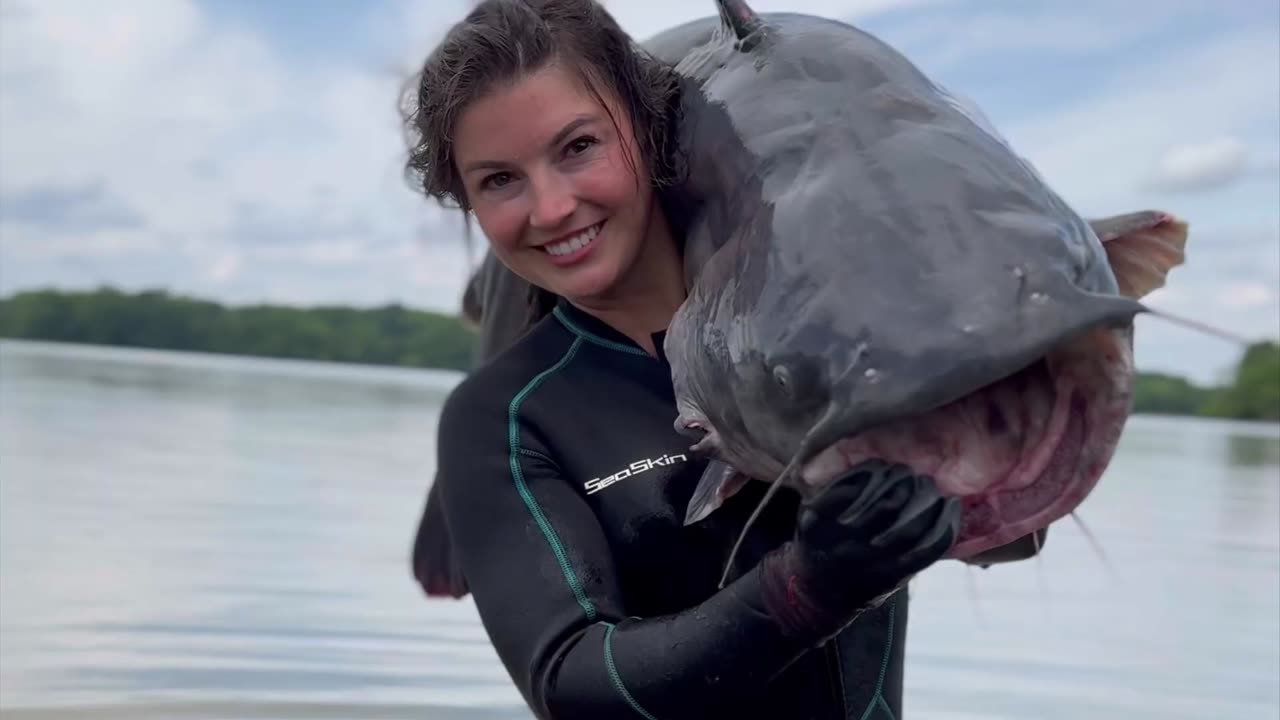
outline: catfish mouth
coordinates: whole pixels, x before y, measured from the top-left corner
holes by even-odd
[[[906,464],[916,472],[932,476],[941,494],[962,498],[962,530],[948,557],[967,558],[1042,529],[1075,509],[1093,489],[1114,452],[1131,405],[1132,352],[1119,331],[1096,329],[1058,346],[1029,366],[929,412],[885,423],[839,441],[823,450],[800,470],[805,486],[822,486],[864,460],[875,458]]]

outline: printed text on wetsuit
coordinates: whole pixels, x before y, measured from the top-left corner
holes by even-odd
[[[597,477],[584,483],[588,495],[593,494],[615,483],[630,477],[647,471],[657,467],[665,467],[688,460],[685,454],[664,454],[656,458],[644,459],[633,462],[627,467],[611,475],[601,478]]]

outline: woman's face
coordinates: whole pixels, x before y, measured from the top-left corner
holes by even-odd
[[[554,63],[511,84],[503,84],[469,105],[458,118],[453,155],[472,209],[496,256],[514,272],[537,286],[578,302],[608,295],[636,264],[649,229],[653,196],[627,113],[618,102],[602,89],[609,113],[575,76]]]

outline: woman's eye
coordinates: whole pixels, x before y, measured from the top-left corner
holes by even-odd
[[[482,182],[482,186],[486,188],[498,188],[503,186],[511,179],[509,173],[505,172],[500,172],[487,176]]]
[[[574,140],[569,143],[568,148],[570,154],[581,154],[590,148],[597,141],[593,138],[588,136],[584,136]]]

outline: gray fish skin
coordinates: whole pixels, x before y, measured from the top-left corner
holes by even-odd
[[[782,482],[807,492],[798,470],[831,445],[873,428],[940,408],[1038,363],[1073,340],[1093,338],[1095,351],[1123,357],[1080,378],[1082,403],[1107,404],[1107,424],[1123,420],[1131,377],[1131,322],[1144,308],[1133,294],[1123,294],[1100,237],[976,111],[930,80],[894,48],[847,24],[800,14],[766,13],[747,38],[722,25],[679,62],[676,70],[688,80],[681,146],[699,149],[690,159],[687,273],[692,290],[670,326],[665,342],[681,413],[675,427],[701,439],[697,447],[751,477],[770,481],[793,469]],[[1089,469],[1108,459],[1119,425],[1093,439]],[[1156,212],[1127,227],[1110,220],[1122,245],[1128,230],[1147,230],[1167,219]],[[689,37],[706,29],[691,24],[679,29]],[[709,510],[690,507],[691,522]]]
[[[789,459],[810,427],[828,415],[808,450],[891,418],[927,410],[1024,367],[1070,334],[1103,322],[1123,324],[1142,308],[1120,297],[1101,244],[1089,227],[1000,139],[991,135],[896,51],[850,25],[805,15],[764,14],[767,37],[749,53],[721,40],[691,54],[678,66],[730,119],[751,158],[733,157],[733,165],[750,165],[760,194],[735,213],[709,213],[692,228],[690,243],[732,244],[706,266],[670,329],[665,347],[681,394],[713,408],[726,390],[745,411],[715,424],[724,436],[731,425],[748,433],[779,464]],[[688,147],[725,146],[718,123],[691,123]],[[783,388],[774,371],[791,376],[791,387]],[[705,156],[725,162],[723,151]]]

